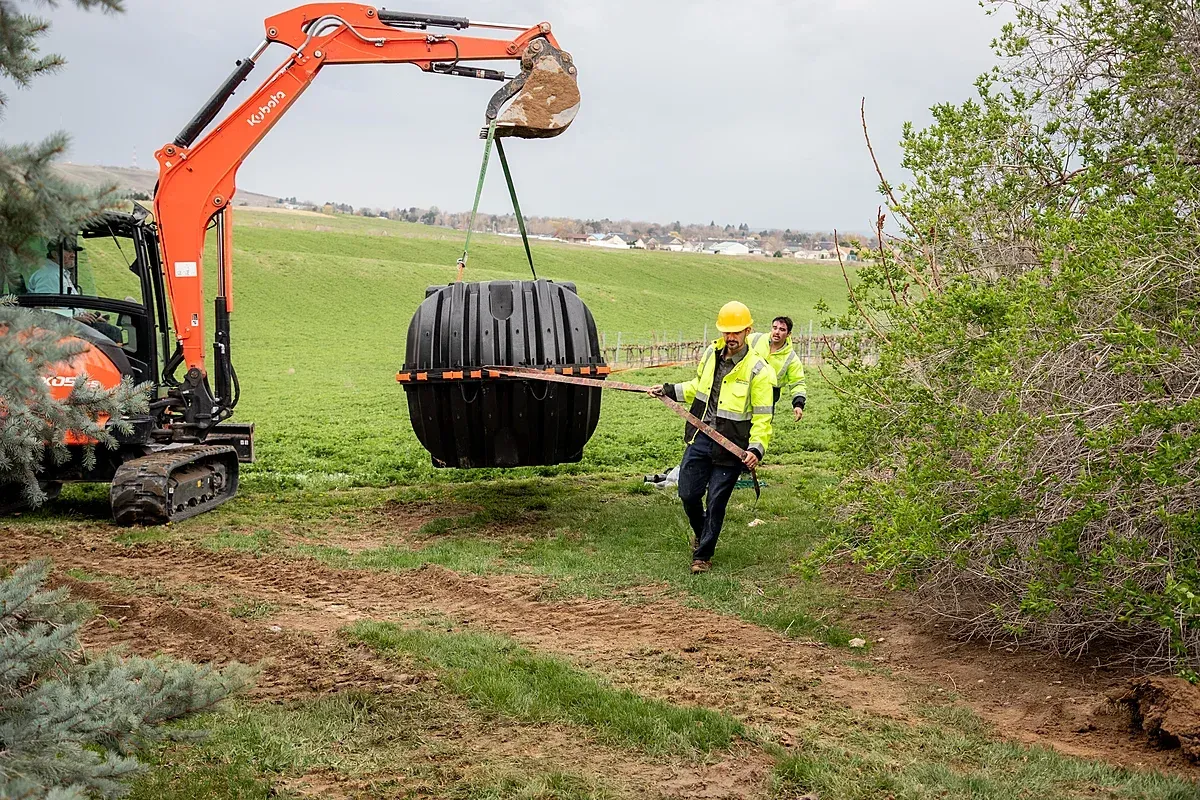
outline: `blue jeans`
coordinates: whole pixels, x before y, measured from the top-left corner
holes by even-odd
[[[678,493],[698,543],[692,560],[711,561],[723,523],[728,502],[737,481],[743,469],[742,465],[728,466],[714,463],[713,456],[722,450],[720,446],[702,433],[697,433],[695,440],[685,451],[679,472]],[[702,501],[707,493],[707,509]]]

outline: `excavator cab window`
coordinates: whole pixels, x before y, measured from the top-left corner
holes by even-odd
[[[42,240],[35,248],[42,258],[24,270],[15,282],[18,304],[71,318],[122,351],[136,380],[154,380],[157,374],[157,349],[155,324],[143,298],[153,292],[139,259],[137,219],[119,214],[98,221],[83,229],[80,234],[49,242]]]
[[[141,281],[135,260],[136,253],[131,241],[122,237],[98,237],[81,239],[75,268],[78,275],[78,286],[81,294],[143,304]]]

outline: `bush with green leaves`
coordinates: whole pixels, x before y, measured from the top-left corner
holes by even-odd
[[[128,791],[127,782],[143,768],[134,755],[139,749],[165,738],[196,735],[164,726],[168,722],[209,708],[249,683],[249,669],[236,663],[222,669],[163,658],[118,658],[109,654],[92,660],[81,653],[78,631],[90,616],[88,606],[69,602],[66,590],[43,590],[49,569],[47,562],[30,562],[0,581],[0,796],[8,798],[46,798],[121,797]]]
[[[857,335],[839,354],[840,394],[835,417],[846,477],[838,492],[852,547],[860,559],[916,586],[932,609],[956,622],[961,631],[994,639],[1018,636],[1065,653],[1102,652],[1106,658],[1133,657],[1194,676],[1200,665],[1200,163],[1200,11],[1184,0],[1022,0],[990,3],[1012,17],[995,43],[1001,65],[977,81],[977,98],[935,107],[930,127],[905,130],[902,150],[911,181],[895,188],[881,175],[882,189],[901,232],[891,238],[880,215],[881,248],[859,271],[849,315],[839,321]]]

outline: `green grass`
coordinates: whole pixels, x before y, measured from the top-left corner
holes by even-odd
[[[794,636],[814,637],[842,646],[855,635],[836,624],[840,593],[800,574],[794,568],[827,533],[817,511],[818,491],[825,481],[808,478],[790,469],[778,471],[756,505],[751,490],[735,491],[712,572],[699,577],[688,574],[690,529],[674,493],[646,487],[639,482],[607,480],[507,481],[452,487],[449,494],[456,502],[482,508],[466,516],[438,518],[424,527],[412,543],[350,553],[331,546],[302,546],[299,552],[340,567],[402,571],[433,563],[458,571],[537,575],[551,582],[547,594],[568,597],[636,596],[639,586],[667,587],[690,604],[727,612]],[[748,527],[755,517],[767,524]]]
[[[361,692],[344,692],[326,698],[280,704],[229,703],[220,711],[186,721],[184,731],[208,730],[210,734],[198,744],[174,745],[160,749],[151,755],[152,769],[137,782],[130,797],[134,800],[169,797],[181,800],[217,798],[251,799],[299,796],[283,787],[296,786],[307,775],[351,781],[362,797],[403,796],[416,788],[418,796],[477,798],[504,796],[583,798],[608,796],[601,783],[560,770],[503,761],[476,766],[463,764],[461,758],[442,752],[437,740],[454,737],[478,723],[470,714],[430,692],[420,692],[391,697]],[[563,787],[563,793],[546,793],[547,787]]]
[[[617,689],[558,658],[531,653],[507,638],[481,633],[404,629],[390,623],[358,622],[346,634],[385,655],[413,656],[439,669],[450,686],[482,709],[532,723],[571,723],[594,731],[602,741],[658,755],[696,755],[727,748],[746,732],[742,725],[732,718],[709,709],[676,706]]]
[[[606,777],[591,770],[574,771],[550,756],[490,753],[489,739],[519,734],[538,742],[538,729],[504,720],[494,723],[437,687],[375,694],[353,690],[317,699],[280,703],[227,702],[219,711],[191,718],[179,726],[181,733],[207,731],[199,741],[161,746],[147,755],[150,768],[136,783],[130,796],[134,800],[168,797],[189,800],[297,797],[308,775],[321,782],[341,784],[351,789],[338,796],[373,797],[444,797],[459,800],[606,800],[627,795],[613,789]],[[572,742],[584,743],[587,731],[568,728],[567,748],[576,749]],[[311,782],[306,796],[325,796],[327,791],[313,791]],[[460,746],[464,737],[480,747]],[[574,752],[576,763],[588,763]]]
[[[230,702],[219,712],[190,719],[182,726],[186,730],[210,730],[201,746],[174,746],[160,751],[151,763],[171,763],[171,770],[154,769],[136,785],[131,798],[177,797],[182,798],[225,797],[265,798],[271,795],[271,779],[326,768],[353,775],[368,769],[388,752],[396,752],[412,745],[408,732],[430,712],[425,706],[406,707],[386,703],[371,694],[349,692],[311,702],[270,705]]]
[[[296,796],[287,789],[308,775],[350,783],[360,796],[433,796],[476,800],[512,798],[578,800],[621,796],[601,775],[576,773],[546,757],[539,759],[464,752],[457,743],[463,738],[486,744],[499,726],[518,724],[536,741],[538,726],[555,725],[586,752],[590,735],[630,750],[632,758],[693,758],[707,741],[714,758],[736,734],[737,722],[703,709],[683,709],[685,713],[711,714],[719,720],[702,740],[671,712],[674,707],[634,695],[627,702],[650,718],[619,726],[605,715],[591,721],[592,703],[613,704],[611,689],[570,667],[556,670],[501,639],[458,633],[408,632],[367,622],[353,633],[409,669],[431,663],[448,689],[474,702],[471,710],[429,681],[416,690],[383,694],[351,691],[317,699],[278,704],[237,701],[183,724],[184,731],[208,730],[200,743],[167,745],[150,754],[151,770],[135,784],[131,798],[259,798]],[[943,705],[920,707],[918,722],[908,724],[832,708],[817,710],[797,744],[787,750],[754,733],[775,760],[771,797],[793,799],[814,791],[822,800],[933,800],[937,798],[984,800],[1080,800],[1084,799],[1193,800],[1199,789],[1183,778],[1127,770],[994,739],[988,726],[964,708]],[[669,750],[650,757],[642,743],[647,740]],[[724,728],[730,736],[711,735]]]
[[[279,611],[279,606],[268,602],[242,598],[235,598],[235,602],[230,607],[228,613],[234,618],[251,620],[269,617]]]
[[[853,800],[949,798],[979,800],[1042,800],[1082,798],[1138,798],[1142,800],[1194,800],[1200,791],[1196,784],[1178,777],[1131,771],[1098,762],[1072,758],[1042,747],[1031,747],[995,739],[993,730],[971,712],[958,706],[923,707],[918,724],[909,724],[831,709],[821,712],[819,724],[807,730],[805,740],[789,753],[781,754],[774,771],[774,791],[778,797],[796,797],[812,792],[823,800]]]
[[[489,778],[453,791],[449,796],[454,800],[605,800],[615,796],[597,781],[568,773],[554,771],[546,774],[532,776],[518,772],[502,772]]]
[[[245,533],[228,530],[222,530],[202,540],[201,545],[209,549],[215,550],[228,549],[260,555],[270,551],[274,548],[277,542],[277,537],[274,532],[266,529],[260,529],[249,533]]]
[[[237,211],[232,350],[243,392],[234,420],[255,422],[258,463],[244,470],[243,487],[253,490],[289,487],[322,489],[478,478],[478,471],[436,471],[410,429],[404,393],[393,377],[403,362],[407,326],[428,285],[451,282],[462,239],[458,232],[386,220]],[[605,251],[595,248],[537,243],[533,247],[541,276],[574,281],[602,331],[631,338],[665,330],[697,339],[723,303],[736,296],[749,304],[761,323],[782,312],[802,321],[817,317],[812,307],[822,298],[836,308],[844,305],[845,287],[837,265],[637,251]],[[639,404],[656,420],[655,427],[677,434],[676,420],[655,401],[606,395],[600,427],[581,464],[525,471],[529,475],[576,474],[608,470],[654,469],[671,460],[667,450],[679,450],[675,434],[670,449],[645,426],[626,423]],[[470,279],[523,278],[529,274],[518,241],[481,235],[473,241]],[[87,240],[88,282],[117,297],[138,294],[124,259],[110,240]],[[633,380],[675,380],[679,375],[651,373]]]

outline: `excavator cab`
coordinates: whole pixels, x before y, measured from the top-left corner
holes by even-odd
[[[109,212],[89,221],[75,234],[47,244],[44,264],[22,278],[16,303],[39,313],[55,315],[84,346],[83,351],[45,376],[52,398],[65,399],[83,379],[111,389],[123,380],[152,386],[149,411],[125,418],[128,428],[108,427],[118,446],[88,448],[92,441],[71,431],[66,432],[67,458],[63,461],[48,460],[38,478],[44,492],[53,498],[65,482],[109,483],[114,518],[120,523],[161,523],[187,518],[229,500],[236,491],[240,463],[253,461],[253,424],[224,422],[206,431],[202,440],[175,442],[171,429],[178,420],[177,404],[169,395],[179,382],[174,375],[179,360],[171,356],[173,345],[155,226],[147,211],[135,205],[133,213]],[[23,507],[19,487],[0,484],[0,514]]]

